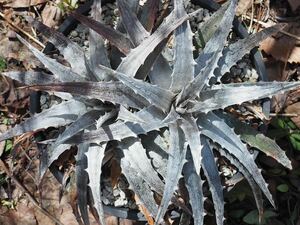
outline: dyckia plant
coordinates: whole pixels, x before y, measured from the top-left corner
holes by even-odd
[[[101,223],[105,225],[103,205],[101,198],[101,169],[103,159],[109,150],[118,161],[129,186],[157,224],[163,223],[164,216],[179,207],[183,212],[192,216],[194,224],[201,225],[205,216],[204,209],[203,181],[200,175],[202,170],[208,183],[215,209],[216,223],[222,225],[224,220],[224,204],[223,191],[214,155],[213,148],[226,158],[243,174],[252,189],[260,216],[264,210],[262,192],[274,207],[274,201],[262,175],[246,145],[258,148],[278,161],[287,168],[291,168],[291,163],[275,142],[259,133],[248,125],[235,119],[223,111],[227,107],[249,101],[266,98],[298,87],[300,82],[269,82],[221,84],[220,80],[225,73],[229,72],[230,68],[261,41],[283,28],[282,24],[271,27],[227,46],[227,39],[232,27],[237,0],[231,0],[220,9],[223,14],[213,33],[195,60],[193,56],[193,37],[189,21],[197,12],[190,15],[186,13],[182,0],[174,0],[170,11],[160,24],[156,23],[159,1],[149,0],[137,11],[138,1],[117,0],[121,22],[116,30],[101,23],[101,1],[95,0],[92,10],[93,19],[74,13],[73,16],[90,28],[90,49],[87,54],[77,45],[61,34],[37,21],[31,21],[33,25],[47,37],[71,65],[66,66],[45,55],[19,36],[19,40],[28,47],[52,74],[39,71],[15,72],[1,73],[26,85],[33,90],[49,91],[62,98],[62,102],[28,119],[4,133],[0,137],[0,141],[31,131],[35,131],[49,127],[66,127],[57,138],[44,141],[48,146],[41,163],[41,175],[64,152],[72,146],[77,146],[76,180],[78,188],[78,205],[83,222],[89,225],[87,199],[88,185],[91,190],[94,206],[98,213]],[[163,51],[172,36],[174,43],[174,58],[170,64],[165,58]],[[177,185],[182,176],[189,196],[181,194],[182,185]],[[207,32],[204,24],[201,33]],[[176,206],[168,210],[170,204]]]

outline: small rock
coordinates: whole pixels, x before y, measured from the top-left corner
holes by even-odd
[[[116,196],[120,196],[120,190],[116,188],[116,189],[113,190],[113,195]]]
[[[70,34],[71,37],[77,37],[78,36],[78,32],[75,30],[73,30]]]
[[[128,203],[127,199],[122,199],[121,198],[117,199],[114,203],[115,208],[116,207],[120,207],[124,206]]]
[[[111,201],[104,196],[101,197],[102,202],[106,205],[111,205]]]
[[[87,46],[89,46],[89,41],[87,39],[85,42],[84,40],[84,45]]]
[[[246,77],[250,78],[253,74],[252,75],[253,71],[254,70],[248,69],[246,71]]]
[[[258,80],[259,76],[257,72],[253,67],[251,71],[251,76],[249,80],[251,82],[256,82]]]
[[[125,199],[126,197],[125,191],[124,193],[121,189],[119,192],[120,198],[121,198]]]
[[[46,104],[48,97],[46,95],[42,94],[40,98],[40,104],[42,105]]]

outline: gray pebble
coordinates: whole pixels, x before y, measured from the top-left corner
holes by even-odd
[[[122,199],[121,198],[117,199],[114,203],[115,208],[116,207],[120,207],[124,206],[128,203],[127,199]]]
[[[78,32],[75,30],[73,30],[70,34],[71,37],[77,37],[78,36]]]
[[[113,190],[113,194],[116,198],[116,196],[120,196],[120,190],[117,188]]]
[[[48,97],[47,96],[43,94],[42,96],[41,94],[40,100],[40,104],[43,105],[48,101]]]

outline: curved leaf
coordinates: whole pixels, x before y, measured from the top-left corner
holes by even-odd
[[[201,24],[200,22],[200,27],[198,30],[198,36],[200,37],[195,37],[198,44],[203,50],[206,44],[211,38],[218,28],[221,21],[224,15],[224,14],[228,8],[230,1],[228,1],[222,5],[222,7],[211,15],[208,20],[204,21]],[[205,65],[202,65],[198,64],[196,68],[195,74],[198,74],[203,67]],[[195,60],[199,62],[199,58]]]
[[[44,129],[50,127],[56,127],[65,125],[70,123],[76,120],[78,116],[86,112],[86,108],[84,104],[78,101],[74,100],[69,100],[71,101],[63,102],[48,109],[32,117],[17,125],[5,132],[0,135],[0,140],[2,141],[25,133],[31,131],[35,131],[40,129]]]
[[[175,33],[174,59],[174,63],[173,67],[172,78],[171,91],[178,92],[192,80],[194,76],[194,67],[195,63],[193,57],[193,45],[192,38],[193,36],[189,22],[190,21],[183,22],[183,24],[176,28]],[[187,14],[184,8],[183,0],[174,0],[174,10],[178,18],[183,16]]]
[[[78,197],[78,205],[80,212],[82,218],[85,225],[89,225],[90,224],[89,220],[87,203],[87,191],[88,177],[86,172],[87,164],[87,158],[85,154],[89,149],[89,144],[83,143],[85,144],[80,144],[78,147],[78,152],[76,158],[76,182]]]
[[[78,144],[84,142],[106,142],[112,140],[121,140],[128,137],[136,137],[141,134],[145,134],[151,131],[160,129],[160,128],[168,126],[168,124],[177,120],[179,115],[173,112],[171,112],[164,120],[160,121],[161,120],[153,121],[149,121],[149,123],[143,124],[137,124],[129,122],[118,122],[111,125],[102,127],[97,129],[97,130],[73,136],[73,137],[66,141],[66,143]]]
[[[140,80],[127,76],[126,75],[121,73],[102,66],[100,66],[106,73],[121,81],[125,85],[129,88],[131,88],[136,94],[140,95],[146,99],[152,104],[163,110],[165,112],[169,111],[174,95],[173,93],[169,91]]]
[[[280,92],[288,91],[296,88],[300,86],[300,82],[259,82],[257,83],[241,83],[223,84],[214,86],[211,90],[204,91],[200,93],[201,102],[194,103],[190,103],[189,108],[186,112],[208,112],[217,109],[223,109],[228,106],[236,104],[240,104],[243,102],[255,100],[264,98],[269,97]]]
[[[129,53],[131,48],[131,44],[127,37],[122,33],[109,27],[110,26],[105,25],[102,23],[94,20],[75,12],[72,12],[71,15],[83,24],[94,30],[96,32],[102,36],[110,42],[126,55],[127,54]]]
[[[131,166],[135,168],[143,178],[148,185],[149,185],[151,189],[155,191],[159,194],[161,195],[163,194],[164,186],[163,182],[160,179],[150,162],[150,159],[147,157],[146,152],[141,143],[139,139],[133,138],[128,138],[127,140],[126,138],[126,143],[120,143],[119,145],[123,151],[123,153],[125,157],[131,164]]]
[[[219,27],[216,31],[213,36],[206,45],[202,53],[198,58],[196,62],[197,63],[195,71],[199,63],[205,65],[191,82],[181,91],[180,96],[177,101],[176,104],[182,103],[182,105],[186,105],[186,100],[198,96],[200,92],[203,88],[208,82],[211,77],[214,76],[214,71],[218,66],[218,62],[222,55],[222,51],[224,47],[225,42],[232,26],[233,18],[234,20],[235,11],[237,0],[231,0],[230,4],[224,15],[222,20],[220,23]]]
[[[55,79],[65,82],[72,81],[82,81],[85,79],[76,73],[70,68],[63,65],[59,63],[55,60],[48,57],[30,44],[27,41],[17,34],[16,34],[18,39],[25,45],[28,47],[28,48],[35,56],[37,58],[52,72]]]
[[[136,46],[140,44],[145,38],[149,36],[148,32],[147,32],[143,26],[139,21],[137,17],[131,10],[128,6],[126,1],[122,0],[117,0],[119,10],[121,15],[122,21],[123,24],[134,46]]]
[[[20,71],[11,71],[7,72],[3,72],[0,74],[10,78],[18,81],[22,83],[22,84],[29,85],[50,84],[48,83],[59,83],[60,81],[55,79],[55,78],[53,75],[47,74],[43,72],[39,71],[40,72],[32,71],[28,71],[24,72]]]
[[[87,80],[88,79],[87,74],[87,72],[85,66],[85,56],[84,52],[81,47],[77,44],[73,42],[68,38],[63,35],[62,33],[58,32],[52,28],[51,28],[40,22],[39,21],[30,19],[31,24],[39,31],[45,36],[49,39],[49,40],[60,52],[69,63],[70,63],[72,70],[82,77]]]
[[[208,181],[214,204],[217,225],[222,225],[225,218],[224,217],[224,202],[223,189],[220,178],[218,169],[215,162],[213,153],[206,138],[202,137],[201,136],[201,141],[203,145],[203,148],[201,152],[202,154],[202,164],[205,176]]]
[[[259,213],[259,217],[262,218],[263,212],[263,203],[262,194],[259,186],[255,181],[252,176],[242,164],[233,156],[229,154],[226,150],[220,149],[218,149],[219,152],[230,161],[233,165],[237,167],[237,168],[244,176],[247,180],[252,190],[253,195],[254,193],[255,200]]]
[[[259,45],[261,41],[262,41],[274,34],[275,34],[279,31],[285,27],[285,25],[281,24],[277,24],[277,25],[264,29],[261,31],[257,33],[251,35],[232,44],[226,49],[224,51],[224,55],[220,61],[219,63],[220,67],[219,74],[218,73],[216,74],[219,80],[221,76],[228,72],[229,72],[230,68],[237,62],[246,54],[255,47]]]
[[[102,171],[101,169],[106,145],[90,145],[89,149],[88,150],[85,154],[87,158],[87,166],[86,170],[88,174],[89,178],[89,186],[91,187],[91,191],[93,196],[95,207],[99,216],[100,221],[102,225],[105,225],[104,212],[101,197],[101,175]]]
[[[270,202],[273,206],[275,205],[271,194],[264,179],[254,160],[244,144],[243,144],[239,138],[229,126],[222,120],[212,113],[209,113],[205,116],[201,114],[198,119],[197,123],[202,128],[201,133],[220,145],[223,148],[228,149],[229,153],[235,156],[238,160],[248,171],[259,186]]]
[[[157,172],[161,175],[164,180],[166,180],[167,172],[167,168],[168,154],[167,152],[168,148],[168,144],[166,140],[167,137],[165,136],[168,131],[167,129],[165,132],[151,132],[146,135],[141,137],[141,140],[143,145],[147,152],[147,153],[151,159],[153,166]]]
[[[34,85],[30,87],[31,89],[38,90],[48,91],[63,92],[80,95],[90,98],[96,98],[105,101],[109,101],[113,103],[121,104],[127,106],[139,109],[143,108],[149,105],[149,102],[144,98],[134,93],[131,89],[127,87],[121,82],[67,82],[67,83],[40,85]]]
[[[157,212],[157,206],[154,200],[152,191],[151,190],[149,186],[144,181],[142,176],[139,172],[139,171],[132,167],[131,163],[128,158],[127,159],[125,154],[125,157],[121,158],[121,165],[122,171],[126,177],[130,186],[131,189],[136,193],[143,204],[145,206],[152,216],[156,216]]]
[[[202,225],[203,223],[205,213],[204,210],[204,198],[202,188],[203,182],[198,174],[199,174],[195,169],[191,153],[188,149],[187,154],[187,161],[184,166],[183,169],[183,173],[185,181],[185,184],[188,190],[190,203],[192,208],[193,213],[194,223],[196,225]]]
[[[95,124],[97,119],[101,116],[101,111],[97,110],[91,110],[87,112],[80,117],[69,126],[68,126],[65,130],[56,140],[54,144],[54,145],[58,145],[62,143],[66,140],[74,135],[79,132],[87,128],[93,124]]]
[[[200,140],[200,133],[196,120],[191,116],[185,116],[183,121],[182,124],[180,124],[181,127],[184,132],[185,137],[190,148],[194,164],[197,174],[200,174],[201,165],[202,155],[201,157],[201,152],[203,147]]]
[[[177,122],[169,124],[170,136],[170,144],[168,161],[167,170],[167,174],[165,182],[165,186],[163,195],[159,209],[156,218],[156,223],[160,223],[162,218],[167,210],[167,208],[178,183],[185,161],[187,147],[185,141],[184,135]]]
[[[93,30],[89,28],[89,55],[90,55],[89,59],[91,70],[91,71],[95,71],[95,69],[99,64],[108,67],[110,67],[110,63],[108,57],[107,50],[106,50],[103,38]],[[91,10],[91,15],[94,20],[100,22],[102,17],[101,14],[102,10],[101,5],[101,0],[94,0]],[[96,79],[100,81],[106,81],[110,79],[104,75],[106,74],[101,74],[95,73],[94,76],[98,78]]]
[[[284,151],[278,146],[276,142],[263,134],[259,132],[247,124],[242,122],[227,114],[223,114],[219,113],[217,115],[225,120],[228,125],[234,128],[236,133],[240,135],[241,140],[245,142],[250,145],[250,146],[255,148],[278,161],[280,163],[287,168],[292,169],[291,161],[289,159],[286,155]]]
[[[144,26],[147,31],[151,31],[153,28],[157,15],[159,8],[159,0],[147,0],[142,9],[142,12],[140,16],[140,20],[141,22]]]
[[[134,77],[136,73],[140,66],[144,63],[146,59],[149,55],[163,40],[169,36],[169,34],[181,24],[189,18],[188,14],[180,18],[179,19],[173,10],[170,14],[156,31],[142,42],[140,45],[130,51],[130,52],[122,61],[117,70],[120,72],[125,74],[131,77]]]

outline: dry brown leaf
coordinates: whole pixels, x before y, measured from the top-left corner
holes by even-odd
[[[299,7],[300,5],[300,1],[298,0],[288,0],[290,6],[292,10],[292,11],[296,11]]]
[[[291,117],[291,119],[297,126],[298,127],[300,128],[300,102],[297,102],[297,103],[290,105],[285,109],[285,112],[289,114],[295,114],[299,116]]]
[[[132,225],[135,223],[131,220],[125,219],[121,219],[119,224],[117,225]]]
[[[8,2],[10,3],[5,4],[5,7],[19,8],[23,8],[31,6],[33,6],[37,5],[42,4],[48,1],[49,0],[12,0],[10,1]]]
[[[110,170],[111,174],[110,179],[111,177],[111,183],[113,188],[118,184],[119,178],[121,174],[121,169],[117,161],[116,160],[112,160],[111,162],[111,166]]]
[[[105,219],[106,225],[118,225],[118,218],[113,216],[107,216]]]
[[[0,41],[0,56],[5,58],[7,60],[14,59],[23,63],[24,67],[28,70],[36,67],[41,66],[41,64],[37,59],[28,49],[28,48],[17,41],[12,41],[8,39],[10,38],[4,37]]]
[[[149,225],[154,225],[154,221],[148,210],[140,201],[137,195],[134,196],[137,206],[138,204],[138,207],[140,211],[145,217]]]
[[[298,44],[296,39],[287,35],[282,33],[278,33],[275,37],[271,37],[266,39],[266,40],[261,43],[260,47],[263,51],[269,55],[271,55],[277,60],[283,61],[284,62],[295,63],[299,63],[300,61],[300,47]],[[300,27],[299,23],[290,23],[284,30],[296,36],[300,37]]]
[[[41,14],[42,18],[44,24],[50,27],[54,27],[57,26],[62,17],[62,13],[61,9],[60,9],[52,3],[50,2],[48,3],[47,3]]]

